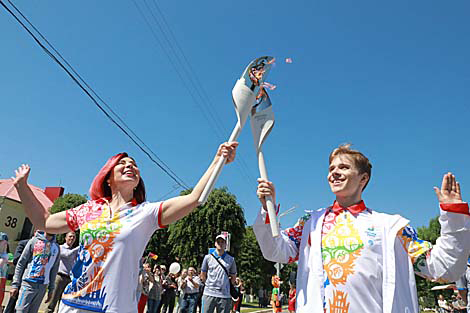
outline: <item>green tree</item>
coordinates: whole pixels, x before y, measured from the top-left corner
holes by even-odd
[[[229,253],[236,258],[238,257],[241,243],[245,233],[245,219],[242,207],[238,204],[234,195],[228,192],[228,188],[222,188],[213,190],[205,205],[198,207],[189,215],[169,226],[167,231],[158,230],[152,237],[146,249],[159,255],[158,263],[163,264],[168,264],[174,261],[179,261],[183,267],[192,266],[199,267],[209,248],[214,247],[215,237],[223,231],[228,231],[231,235],[231,245]],[[181,195],[189,194],[192,190],[181,191]]]
[[[437,239],[440,235],[440,233],[441,227],[439,221],[439,217],[434,217],[436,218],[431,219],[428,227],[424,226],[423,227],[419,227],[417,231],[418,233],[419,238],[426,240],[432,243],[433,244],[435,244]]]
[[[146,248],[145,255],[146,257],[150,253],[155,253],[158,257],[157,261],[149,260],[152,264],[153,267],[156,263],[168,265],[171,263],[175,261],[175,260],[171,254],[171,248],[168,242],[169,232],[168,228],[163,228],[165,229],[160,229],[155,232],[152,236]]]
[[[253,230],[251,226],[246,228],[245,236],[241,244],[240,253],[237,260],[237,265],[238,273],[244,282],[245,290],[251,294],[256,294],[256,291],[261,287],[267,289],[271,289],[271,276],[275,274],[274,263],[266,260],[263,256],[257,241]]]
[[[431,288],[440,284],[434,283],[419,276],[415,275],[417,287],[418,297],[421,301],[424,306],[429,307],[433,307],[437,302],[436,298],[436,294],[431,291]],[[440,225],[437,216],[436,218],[431,219],[428,226],[419,227],[417,231],[420,239],[428,241],[435,245],[436,241],[440,234]]]
[[[290,288],[289,279],[292,272],[297,272],[297,263],[293,262],[295,263],[290,263],[286,265],[281,269],[280,274],[281,281],[283,282],[281,285],[281,292],[288,296]]]
[[[74,208],[88,201],[86,195],[72,194],[66,194],[56,199],[50,209],[50,212],[53,214],[64,211],[69,209]],[[59,244],[63,243],[65,238],[65,234],[57,234],[57,240]],[[79,232],[77,229],[76,235],[78,239]],[[75,245],[78,245],[78,240],[76,240]]]

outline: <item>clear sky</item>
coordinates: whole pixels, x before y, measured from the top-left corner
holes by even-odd
[[[470,199],[469,125],[470,109],[470,2],[462,0],[368,1],[157,1],[159,12],[153,0],[114,0],[88,1],[14,0],[16,4],[99,94],[186,184],[193,186],[207,167],[219,144],[228,138],[236,120],[230,90],[250,60],[263,55],[271,55],[279,59],[267,80],[278,88],[270,93],[277,122],[264,147],[270,179],[276,183],[281,211],[297,205],[296,211],[282,219],[283,226],[292,225],[304,210],[330,205],[334,200],[326,181],[329,152],[341,143],[349,142],[368,156],[373,164],[372,180],[364,194],[365,203],[373,209],[402,215],[412,220],[413,226],[422,226],[438,214],[437,201],[432,187],[439,184],[445,171],[455,172],[462,185],[464,200]],[[30,183],[42,187],[61,184],[70,193],[86,194],[94,176],[109,156],[125,150],[137,159],[151,200],[158,200],[173,189],[174,183],[125,137],[96,107],[91,101],[39,47],[9,14],[1,7],[0,89],[1,93],[0,178],[9,178],[20,163],[29,163],[32,167]],[[241,136],[238,161],[224,169],[217,186],[228,186],[244,209],[248,225],[253,224],[259,205],[255,192],[258,169],[251,132],[248,123]],[[281,61],[287,57],[294,59],[291,65]]]

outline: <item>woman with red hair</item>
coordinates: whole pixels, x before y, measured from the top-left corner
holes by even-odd
[[[233,162],[238,142],[221,144],[213,161],[190,194],[155,203],[147,202],[144,183],[135,160],[124,153],[117,154],[108,160],[93,181],[90,190],[90,200],[84,204],[60,213],[52,214],[36,198],[27,183],[30,167],[26,164],[18,168],[14,182],[26,213],[36,228],[53,234],[64,233],[80,229],[80,245],[78,257],[71,274],[72,282],[65,288],[59,313],[99,312],[129,313],[138,311],[136,293],[139,269],[139,261],[148,242],[155,230],[163,228],[187,215],[198,206],[198,200],[219,158],[226,157],[228,163]]]

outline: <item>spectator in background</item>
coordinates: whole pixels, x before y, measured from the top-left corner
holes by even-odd
[[[188,271],[187,269],[182,269],[177,278],[176,277],[176,282],[178,287],[176,293],[176,312],[180,312],[179,309],[181,305],[182,297],[182,282],[186,279]]]
[[[147,303],[147,313],[157,313],[157,312],[161,298],[162,288],[162,284],[163,278],[162,278],[160,266],[156,265],[154,268],[154,273],[150,277],[150,282],[148,298]]]
[[[161,312],[164,313],[173,313],[174,305],[175,303],[177,286],[176,279],[176,275],[173,273],[169,273],[164,280],[162,284],[163,288],[162,299],[162,307]]]
[[[267,293],[266,289],[262,288],[261,287],[258,291],[258,293],[259,307],[263,308],[266,307],[267,297]]]
[[[262,308],[263,300],[264,290],[261,288],[259,288],[258,293],[258,307],[261,308]]]
[[[192,313],[197,313],[198,308],[199,309],[199,313],[202,313],[202,298],[204,291],[205,285],[203,281],[202,280],[202,274],[200,271],[198,276],[199,278],[200,284],[199,284],[197,301]]]
[[[226,238],[222,235],[217,235],[215,242],[215,251],[212,253],[205,256],[202,263],[201,272],[202,280],[205,284],[204,292],[202,300],[202,309],[203,313],[213,313],[216,308],[218,313],[229,313],[231,308],[230,281],[235,282],[237,271],[235,259],[226,252]]]
[[[465,313],[467,312],[465,303],[462,298],[460,294],[457,294],[457,296],[453,295],[452,308],[453,306],[453,313]]]
[[[451,312],[451,307],[450,307],[442,294],[441,293],[438,297],[438,301],[439,311],[441,313],[447,313]]]
[[[197,303],[198,296],[199,292],[199,286],[201,282],[199,277],[196,275],[196,271],[194,267],[189,267],[187,273],[186,277],[181,279],[181,283],[180,287],[181,291],[180,296],[180,311],[178,312],[185,313],[192,313]]]
[[[46,303],[51,299],[55,285],[55,277],[57,273],[59,264],[59,253],[60,249],[55,240],[55,236],[41,231],[36,231],[35,235],[27,244],[17,264],[10,292],[11,296],[15,297],[19,294],[16,306],[16,312],[21,313],[37,313],[48,286],[48,291]]]
[[[458,291],[458,293],[464,302],[466,306],[467,312],[468,313],[470,312],[470,292],[469,294],[468,290],[470,287],[470,257],[467,261],[467,265],[466,270],[461,277],[456,283]]]
[[[236,299],[232,298],[233,304],[233,311],[237,313],[240,313],[242,304],[242,301],[244,293],[243,281],[238,277],[237,277],[235,281],[235,285],[234,286],[237,291],[238,291],[239,297]]]
[[[292,284],[291,282],[290,287],[289,294],[288,309],[289,313],[295,313],[295,309],[296,293],[296,289],[295,284]]]
[[[13,259],[13,265],[16,266],[19,259],[26,245],[30,239],[26,239],[19,241],[19,242],[15,251]],[[4,311],[4,313],[14,313],[17,300],[17,296],[13,297],[10,293],[10,297],[7,305]]]
[[[161,308],[162,308],[165,296],[166,296],[164,292],[165,286],[164,288],[164,283],[166,275],[166,266],[164,265],[160,265],[161,273],[161,280],[162,290],[160,302],[157,309],[157,313],[161,313]]]
[[[151,265],[147,262],[143,264],[143,270],[139,277],[140,280],[140,284],[142,287],[140,298],[138,304],[138,313],[143,313],[145,308],[145,306],[147,303],[151,280],[155,280],[153,278],[153,274],[151,270]]]
[[[8,236],[5,232],[0,232],[0,310],[3,311],[2,309],[2,305],[4,297],[6,283],[8,272]]]
[[[79,247],[72,248],[76,240],[76,236],[75,232],[68,232],[65,237],[65,243],[60,246],[59,266],[57,274],[55,280],[55,287],[52,296],[52,298],[49,304],[46,313],[54,313],[57,303],[61,298],[64,291],[66,287],[71,281],[70,277],[70,273],[75,262],[77,258],[78,252]]]

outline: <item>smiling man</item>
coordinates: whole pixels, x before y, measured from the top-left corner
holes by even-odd
[[[367,207],[362,198],[362,194],[370,180],[372,165],[362,153],[351,149],[349,145],[343,145],[334,150],[329,157],[328,183],[336,198],[331,206],[310,212],[300,219],[294,227],[283,231],[280,237],[272,238],[266,211],[265,196],[272,196],[275,202],[275,189],[273,183],[259,179],[257,194],[263,206],[253,227],[264,257],[271,261],[285,263],[298,261],[296,312],[307,313],[339,312],[346,313],[380,313],[418,313],[418,305],[415,278],[415,273],[427,279],[453,281],[463,273],[470,248],[469,232],[470,222],[468,204],[462,202],[459,184],[451,173],[444,175],[441,188],[434,188],[441,207],[440,215],[441,235],[434,246],[428,242],[418,239],[416,231],[409,225],[409,221],[400,216],[381,213]]]

